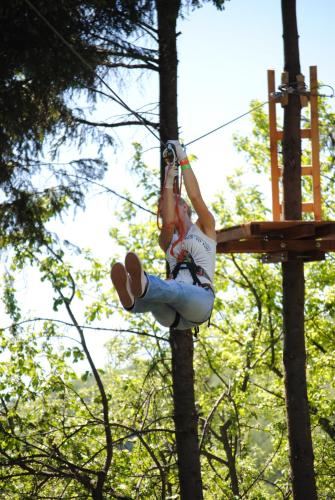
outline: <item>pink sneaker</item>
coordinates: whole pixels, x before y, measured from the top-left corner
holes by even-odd
[[[121,303],[124,308],[129,309],[133,308],[134,302],[134,295],[131,290],[130,282],[129,277],[125,268],[123,264],[117,263],[112,266],[111,271],[111,279],[115,288],[117,292]]]
[[[126,269],[130,276],[131,280],[131,291],[135,297],[141,297],[145,295],[147,288],[148,280],[143,270],[141,262],[137,255],[133,252],[129,252],[126,256],[125,261],[125,265]]]

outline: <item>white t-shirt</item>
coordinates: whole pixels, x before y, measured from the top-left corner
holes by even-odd
[[[173,250],[174,255],[171,254],[171,249],[174,242],[178,239],[178,235],[174,234],[170,244],[166,252],[166,259],[169,265],[171,272],[179,260],[177,260],[179,253],[185,250],[191,254],[196,265],[201,266],[207,274],[212,282],[213,280],[215,268],[216,246],[216,241],[204,234],[196,224],[192,224],[189,229],[183,240],[176,245]],[[176,281],[193,284],[193,279],[189,270],[187,269],[181,269],[176,277]],[[208,279],[204,276],[198,276],[200,281],[203,283],[208,283]]]

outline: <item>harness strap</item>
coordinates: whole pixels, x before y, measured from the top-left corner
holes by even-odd
[[[175,329],[178,324],[180,319],[180,315],[176,310],[176,315],[174,320],[172,324],[171,323],[170,328]]]
[[[178,262],[170,273],[170,277],[174,278],[175,280],[180,270],[184,269],[188,269],[192,277],[193,281],[193,285],[202,285],[201,281],[199,280],[199,276],[203,276],[211,282],[211,280],[205,270],[201,266],[197,266],[191,254],[187,252],[183,260]]]
[[[200,281],[198,276],[204,276],[211,284],[211,280],[205,270],[201,266],[197,266],[191,254],[188,252],[183,256],[183,260],[179,261],[171,271],[169,267],[169,277],[175,280],[180,270],[185,269],[189,270],[193,280],[193,285],[197,285],[209,290],[215,295],[213,287],[208,283],[203,283]],[[180,315],[176,312],[176,317],[173,323],[170,328],[176,327],[180,319]],[[194,327],[194,335],[196,338],[199,331],[199,325],[205,322],[202,322]],[[211,312],[209,318],[206,320],[209,328],[211,317]]]

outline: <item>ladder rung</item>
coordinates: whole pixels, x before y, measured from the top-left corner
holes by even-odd
[[[314,203],[308,202],[310,203],[302,203],[302,211],[305,212],[314,212]]]
[[[306,202],[302,203],[302,212],[314,212],[314,203],[310,202]],[[280,210],[282,213],[282,204],[280,204]]]
[[[313,174],[313,167],[311,166],[302,166],[301,169],[301,175],[304,176],[308,176],[308,175],[312,176]],[[283,168],[281,167],[278,168],[279,174],[278,172],[279,177],[281,177],[283,173]]]
[[[301,175],[304,176],[311,175],[312,177],[313,173],[313,167],[311,166],[302,166],[301,169]]]
[[[311,129],[309,128],[307,129],[302,129],[300,130],[301,134],[300,134],[302,139],[311,139]],[[282,140],[283,136],[283,131],[280,131],[276,130],[275,135],[275,139],[278,141]]]

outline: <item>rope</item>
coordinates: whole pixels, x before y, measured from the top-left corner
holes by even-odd
[[[37,15],[53,32],[81,62],[87,68],[94,73],[98,80],[109,90],[112,95],[114,100],[137,118],[157,140],[163,145],[164,145],[159,136],[154,133],[149,127],[143,119],[140,114],[130,108],[122,99],[105,81],[101,76],[96,73],[94,69],[81,55],[62,35],[48,20],[31,2],[30,0],[25,0],[26,3]],[[112,98],[111,96],[108,97]]]
[[[182,175],[180,171],[178,171],[178,175],[176,178],[173,188],[173,193],[175,197],[174,202],[174,207],[175,221],[170,225],[177,229],[178,236],[171,246],[170,252],[174,257],[174,250],[176,246],[183,240],[186,234],[186,230],[185,225],[183,221],[180,216],[178,205],[180,204],[182,185]],[[167,177],[166,174],[161,191],[159,200],[158,204],[157,215],[157,226],[160,231],[163,227],[160,225],[159,218],[161,215],[162,210],[162,206],[164,202],[164,194]],[[176,162],[178,167],[178,161],[174,152],[172,157],[169,158],[165,157],[167,164],[167,168],[173,168],[176,164]]]

